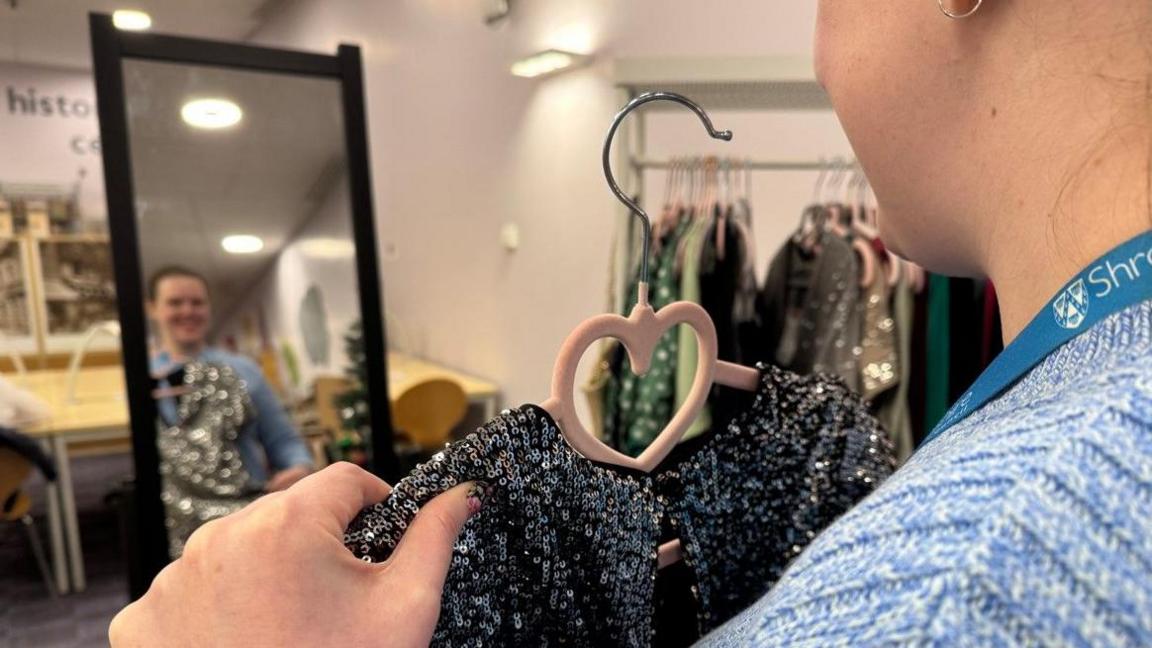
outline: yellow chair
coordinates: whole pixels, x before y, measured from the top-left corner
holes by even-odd
[[[392,404],[392,416],[397,435],[424,449],[439,448],[449,441],[453,429],[463,420],[468,407],[467,398],[463,388],[458,382],[448,379],[436,378],[421,382],[407,389]]]
[[[46,586],[53,597],[56,595],[42,543],[30,512],[31,498],[20,487],[34,468],[30,460],[12,448],[0,446],[0,521],[21,522],[25,528],[37,563]]]

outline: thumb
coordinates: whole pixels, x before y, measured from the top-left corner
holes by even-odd
[[[403,582],[425,582],[437,592],[441,590],[450,564],[454,544],[465,522],[481,508],[492,488],[486,483],[478,481],[462,483],[434,498],[422,507],[390,558],[391,570]]]

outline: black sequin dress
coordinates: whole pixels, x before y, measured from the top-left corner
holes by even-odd
[[[400,482],[384,502],[365,508],[347,529],[345,543],[359,558],[385,561],[422,504],[458,483],[481,479],[494,486],[482,510],[466,523],[454,549],[433,646],[527,645],[649,646],[655,636],[657,553],[663,527],[673,529],[682,542],[696,604],[698,632],[708,632],[759,598],[778,578],[787,564],[818,532],[877,486],[894,467],[891,445],[860,400],[835,379],[824,376],[803,376],[761,365],[761,384],[748,405],[728,427],[683,443],[651,474],[590,461],[569,447],[550,415],[533,404],[505,412],[467,437],[447,447]]]

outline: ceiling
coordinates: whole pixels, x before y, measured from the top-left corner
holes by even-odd
[[[88,27],[88,13],[93,11],[109,13],[117,9],[139,9],[149,13],[153,20],[153,31],[222,40],[245,41],[289,0],[0,0],[0,61],[83,69],[91,69]]]
[[[227,313],[247,295],[283,246],[314,216],[344,179],[343,114],[338,80],[129,59],[124,66],[130,141],[143,267],[146,276],[163,265],[178,264],[203,272],[210,284],[218,314]],[[216,131],[191,128],[180,119],[181,107],[189,98],[224,97],[240,105],[244,116],[238,125]],[[227,234],[251,234],[263,238],[266,247],[258,254],[234,255],[222,250],[221,239]],[[350,205],[340,204],[334,207],[350,214]]]

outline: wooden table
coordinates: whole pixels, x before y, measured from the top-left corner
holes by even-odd
[[[67,370],[36,371],[10,378],[13,383],[34,393],[47,403],[52,413],[48,419],[21,432],[38,439],[56,461],[59,475],[57,481],[47,483],[49,529],[55,581],[59,592],[84,591],[86,582],[69,456],[71,445],[112,440],[127,442],[130,438],[129,414],[125,394],[123,369],[115,367],[81,369],[78,376],[74,399],[69,398]],[[410,387],[428,378],[448,378],[458,381],[463,387],[469,401],[483,406],[485,421],[494,418],[498,404],[499,388],[495,384],[442,366],[400,353],[390,352],[388,356],[389,372],[389,397],[393,400]]]

